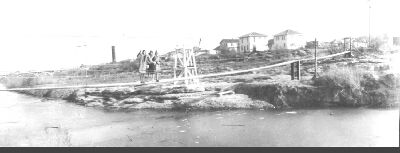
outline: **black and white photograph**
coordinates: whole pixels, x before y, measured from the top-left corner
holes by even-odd
[[[7,147],[178,147],[338,147],[399,147],[400,97],[400,0],[394,0],[5,0],[0,3],[0,148]]]

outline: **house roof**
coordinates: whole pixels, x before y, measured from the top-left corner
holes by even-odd
[[[302,34],[298,32],[293,30],[287,29],[289,30],[286,30],[275,35],[273,36],[287,35],[300,34]]]
[[[222,39],[220,43],[222,42],[233,43],[239,43],[239,39]]]
[[[262,34],[254,32],[250,32],[252,33],[249,33],[238,38],[249,37],[267,37],[267,35]]]
[[[218,47],[214,48],[214,50],[220,50],[222,48],[220,46],[216,46]]]

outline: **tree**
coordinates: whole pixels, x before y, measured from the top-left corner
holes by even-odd
[[[268,44],[267,45],[269,48],[271,50],[274,43],[274,39],[270,39],[269,41],[268,39]]]

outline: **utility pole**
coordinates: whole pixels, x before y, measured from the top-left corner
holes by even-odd
[[[368,47],[371,47],[371,43],[370,30],[370,22],[371,24],[370,19],[371,21],[370,17],[371,19],[370,15],[371,17],[370,12],[371,12],[370,9],[371,9],[370,0],[368,0],[369,8],[369,38]]]
[[[115,50],[115,46],[112,46],[112,63],[116,63]]]

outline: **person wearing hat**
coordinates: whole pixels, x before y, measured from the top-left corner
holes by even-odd
[[[154,81],[154,77],[155,67],[156,66],[152,59],[153,59],[154,56],[153,51],[150,51],[147,57],[147,63],[148,65],[147,74],[152,76],[151,77]]]
[[[145,75],[148,61],[147,63],[147,55],[145,50],[142,51],[141,50],[137,56],[137,58],[139,62],[139,66],[138,70],[140,78],[140,82],[143,83],[145,83],[144,78],[145,80]]]
[[[155,65],[155,69],[154,73],[155,71],[155,76],[156,82],[159,82],[159,77],[161,70],[161,61],[159,55],[158,57],[158,53],[156,49],[154,57],[153,56],[152,60]],[[153,79],[154,81],[154,78]]]

